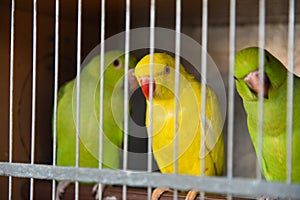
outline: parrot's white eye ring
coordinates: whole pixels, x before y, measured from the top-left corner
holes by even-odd
[[[121,68],[123,66],[121,61],[119,60],[121,59],[115,59],[112,63],[113,66],[117,69]]]

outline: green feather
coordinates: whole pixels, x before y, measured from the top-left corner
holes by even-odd
[[[99,93],[100,77],[104,79],[104,92],[103,103],[104,107],[103,114],[103,133],[104,131],[102,166],[106,168],[119,168],[119,152],[123,142],[123,136],[122,125],[124,93],[123,87],[124,65],[124,53],[120,51],[110,51],[105,54],[105,70],[104,74],[100,76],[100,55],[96,56],[81,70],[80,81],[80,141],[79,164],[82,167],[98,168],[99,134],[99,111],[100,91]],[[76,78],[60,87],[58,98],[57,127],[57,165],[64,166],[75,166],[76,124]],[[137,61],[135,57],[130,55],[129,68],[135,67]]]
[[[267,51],[265,49],[264,54],[264,70],[270,81],[270,86],[268,92],[268,98],[264,98],[263,117],[262,158],[259,158],[263,174],[268,181],[285,181],[287,172],[286,173],[287,148],[286,150],[287,136],[287,71],[283,64]],[[258,132],[258,99],[257,94],[250,90],[243,79],[248,73],[258,69],[259,48],[255,47],[251,47],[242,50],[236,54],[235,61],[235,70],[234,74],[236,79],[236,88],[243,100],[244,107],[247,114],[247,120],[249,132],[256,152],[258,156],[258,146],[257,142]],[[294,88],[293,111],[292,153],[292,181],[295,182],[300,183],[300,165],[299,161],[300,155],[300,99],[300,77],[294,76]]]

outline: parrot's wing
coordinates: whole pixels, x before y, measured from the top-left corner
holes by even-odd
[[[215,145],[220,134],[217,134],[213,127],[213,125],[210,119],[206,117],[205,126],[205,147],[208,152],[212,151],[214,147],[214,145]]]
[[[222,134],[222,118],[220,109],[218,99],[215,93],[208,86],[207,88],[207,96],[206,107],[205,128],[205,142],[204,142],[207,153],[211,152],[214,148],[219,139]]]

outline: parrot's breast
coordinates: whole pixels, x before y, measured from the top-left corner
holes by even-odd
[[[201,108],[200,101],[200,91],[195,91],[194,87],[188,87],[180,90],[178,100],[178,117],[177,134],[175,138],[175,99],[161,100],[153,100],[153,118],[152,123],[153,127],[152,138],[152,147],[154,155],[160,169],[164,173],[174,173],[174,166],[175,160],[177,160],[178,166],[178,174],[200,175],[201,163],[200,153],[201,135],[201,122],[200,118],[201,114],[200,109]],[[215,159],[215,153],[207,153],[205,157],[205,175],[217,175],[220,170],[216,170],[216,165],[223,167],[223,139],[220,139],[218,143],[216,140],[217,145],[214,145],[218,152],[219,160]],[[149,107],[149,101],[147,101],[146,124],[148,128],[150,124]],[[209,116],[219,115],[221,113],[210,113]],[[178,154],[174,156],[174,148],[176,148]],[[178,140],[178,146],[175,147],[176,139]]]

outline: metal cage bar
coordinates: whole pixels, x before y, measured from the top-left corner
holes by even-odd
[[[99,92],[100,96],[99,103],[99,142],[99,155],[98,168],[102,170],[103,152],[103,125],[103,118],[104,108],[103,106],[104,102],[103,98],[104,90],[104,78],[101,77],[104,72],[104,68],[105,58],[104,54],[105,50],[105,0],[101,0],[101,17],[100,21],[101,25],[100,30],[100,67],[100,72],[99,76],[100,82]],[[98,185],[98,196],[99,200],[102,200],[102,195],[103,191],[101,182]]]
[[[233,147],[234,149],[233,142],[234,138],[233,134],[234,130],[234,75],[235,53],[235,37],[236,27],[235,29],[236,23],[236,0],[231,0],[230,3],[230,14],[229,35],[229,66],[228,81],[229,79],[228,86],[228,112],[227,143],[227,178],[232,181],[233,173]],[[227,198],[228,200],[232,200],[232,195],[228,193]]]
[[[21,163],[15,163],[11,164],[6,162],[0,162],[0,175],[19,177],[25,178],[46,179],[64,180],[69,179],[72,181],[88,182],[86,183],[100,182],[104,184],[115,185],[113,184],[120,185],[124,184],[129,186],[144,187],[158,187],[163,185],[180,190],[188,190],[195,189],[222,194],[230,193],[233,195],[237,195],[245,197],[249,197],[267,195],[270,197],[287,198],[298,198],[300,195],[299,185],[295,184],[289,184],[277,182],[268,182],[250,178],[237,178],[229,180],[225,177],[218,177],[198,176],[200,177],[181,175],[165,174],[117,170],[105,169],[100,170],[91,168],[61,167],[61,166],[42,165],[38,164],[33,165]]]
[[[59,63],[59,0],[56,0],[55,3],[55,39],[54,44],[55,42],[54,49],[54,97],[53,103],[54,101],[53,110],[53,151],[52,160],[53,158],[52,165],[56,167],[56,157],[57,137],[57,117],[58,97],[58,83]],[[56,183],[54,179],[52,182],[52,200],[55,200],[56,187]]]
[[[262,175],[260,165],[262,162],[262,158],[263,152],[262,154],[263,148],[262,150],[263,138],[263,124],[264,112],[263,108],[264,108],[263,84],[259,84],[258,103],[258,137],[257,145],[258,149],[258,153],[257,157],[258,161],[256,167],[256,171],[257,177],[260,181],[262,179]],[[259,39],[258,43],[259,48],[260,46],[259,53],[259,82],[262,83],[264,78],[264,57],[265,37],[265,0],[260,0],[259,3],[259,18],[258,37]]]
[[[180,93],[179,95],[180,79],[180,59],[181,43],[181,39],[180,35],[181,31],[181,0],[177,0],[176,3],[176,17],[175,28],[176,32],[175,37],[175,98],[175,105],[174,110],[175,110],[174,131],[174,159],[174,164],[173,162],[174,168],[174,175],[178,174],[178,151],[179,145],[178,138],[178,134],[179,124],[178,126],[179,120],[179,114],[178,110],[179,106],[179,99]],[[178,190],[174,189],[173,199],[176,200],[178,199]]]
[[[15,22],[15,2],[16,1],[12,0],[11,5],[11,10],[10,17],[11,15],[10,34],[10,76],[9,81],[10,79],[9,86],[9,133],[9,137],[8,162],[11,163],[13,162],[13,114],[14,106],[13,108],[14,92],[14,42],[15,42],[14,38],[15,34],[14,30]],[[12,176],[8,176],[8,199],[11,200],[12,196]]]
[[[127,171],[128,167],[128,121],[128,110],[129,110],[128,106],[128,102],[129,94],[128,96],[129,91],[128,86],[128,75],[129,61],[130,41],[130,14],[131,16],[130,7],[131,2],[130,0],[126,0],[126,4],[125,29],[125,67],[124,73],[125,71],[124,83],[124,131],[123,154],[123,170]],[[127,199],[127,186],[123,184],[123,193],[122,195],[123,199]]]
[[[75,161],[75,168],[79,168],[80,157],[79,152],[80,154],[80,87],[80,83],[81,77],[80,79],[81,69],[81,37],[82,17],[82,2],[83,1],[79,0],[77,2],[78,6],[77,15],[77,45],[76,74],[76,134]],[[75,180],[75,200],[79,200],[79,182]]]
[[[287,120],[287,141],[286,146],[287,144],[286,165],[286,183],[291,185],[292,181],[292,151],[293,145],[292,141],[293,129],[293,114],[294,92],[294,40],[294,35],[295,29],[294,25],[295,21],[295,2],[294,0],[290,0],[289,3],[289,20],[288,41],[288,68],[289,72],[287,74]]]
[[[99,69],[100,67],[99,73],[100,71],[99,77],[100,81],[99,90],[100,97],[99,102],[99,141],[98,140],[99,145],[98,160],[99,158],[98,164],[98,168],[102,170],[103,154],[103,124],[104,118],[103,120],[104,114],[104,75],[105,65],[104,67],[105,61],[105,0],[101,0],[101,6],[100,11],[101,9],[100,30],[100,43],[99,47],[100,55],[100,64]],[[103,193],[102,189],[102,185],[100,182],[98,185],[98,196],[99,200],[102,200],[102,193]],[[103,73],[103,78],[102,76]]]
[[[152,140],[153,126],[152,122],[153,116],[153,84],[154,64],[154,58],[155,38],[155,5],[156,1],[155,0],[151,0],[150,5],[150,39],[149,43],[150,63],[150,77],[149,98],[149,113],[150,121],[148,129],[148,136],[147,157],[147,170],[148,172],[152,172]],[[152,188],[149,186],[147,189],[147,199],[150,200],[151,196]]]
[[[200,150],[201,160],[200,175],[204,177],[205,167],[205,136],[206,116],[206,92],[207,64],[207,46],[208,40],[207,36],[208,22],[208,2],[207,0],[203,0],[202,3],[202,38],[201,65],[201,117],[201,127],[202,125],[201,134],[201,139]],[[200,195],[201,200],[204,200],[205,194],[206,193],[202,191],[201,190]]]
[[[31,128],[31,149],[30,164],[32,165],[34,164],[35,156],[35,131],[36,125],[35,127],[36,121],[36,76],[37,56],[37,0],[33,0],[33,41],[32,64],[32,99]],[[34,184],[34,179],[30,177],[30,200],[33,200]]]

